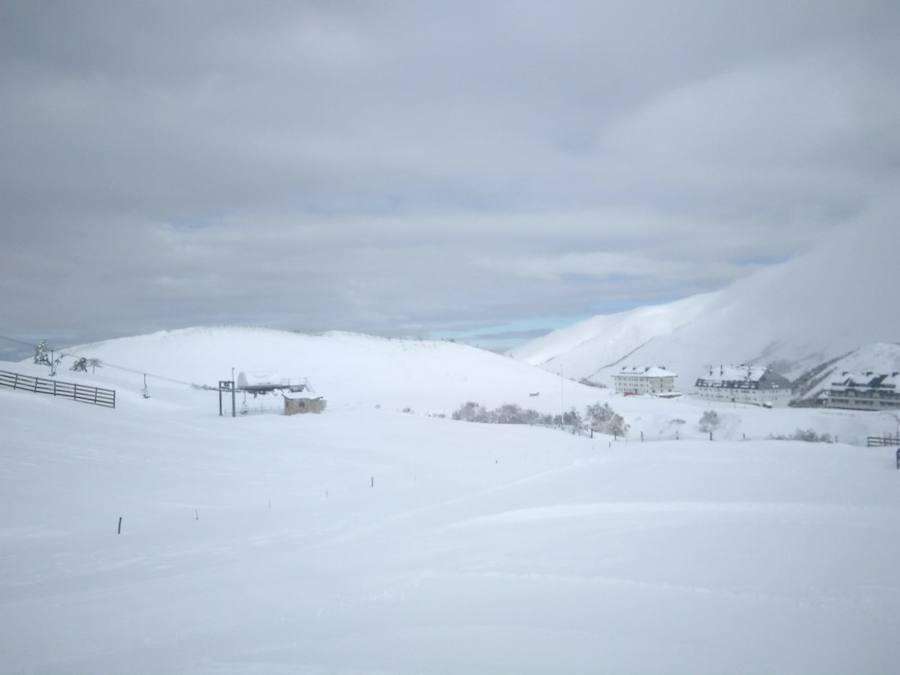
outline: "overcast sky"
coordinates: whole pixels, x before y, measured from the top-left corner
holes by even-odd
[[[526,336],[594,314],[666,301],[722,287],[736,278],[806,250],[827,231],[857,216],[900,185],[900,3],[859,1],[463,2],[53,2],[0,0],[0,334],[71,342],[194,325],[249,324],[316,332],[333,329],[418,336]]]

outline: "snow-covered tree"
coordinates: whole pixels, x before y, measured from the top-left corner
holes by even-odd
[[[574,431],[579,431],[584,427],[584,422],[581,416],[575,408],[572,408],[563,414],[562,419],[562,425],[570,428]]]
[[[587,407],[586,411],[589,426],[596,432],[618,436],[625,436],[629,428],[622,416],[614,412],[608,404],[595,404]]]
[[[51,366],[51,356],[45,340],[41,340],[35,348],[34,361],[35,364],[46,365]]]

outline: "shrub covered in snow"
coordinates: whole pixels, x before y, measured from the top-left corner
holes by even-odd
[[[834,443],[831,435],[827,433],[819,434],[812,429],[803,430],[798,428],[793,434],[787,435],[774,435],[770,434],[769,438],[775,440],[790,440],[807,442],[826,443]]]
[[[707,433],[711,432],[718,428],[720,424],[720,419],[715,410],[708,410],[703,413],[698,424],[700,431]]]
[[[471,422],[492,422],[496,420],[491,419],[491,415],[488,410],[478,403],[469,401],[464,404],[457,410],[452,413],[452,419],[457,420]]]
[[[519,424],[553,426],[563,426],[577,433],[585,433],[592,429],[597,432],[613,435],[623,436],[627,433],[628,427],[623,418],[612,410],[607,404],[588,406],[583,416],[574,407],[560,415],[552,415],[532,409],[525,409],[515,404],[506,404],[492,410],[486,408],[478,403],[469,401],[452,413],[452,419],[460,421],[507,424]]]

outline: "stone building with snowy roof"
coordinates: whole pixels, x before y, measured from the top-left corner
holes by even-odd
[[[900,408],[900,373],[896,372],[888,373],[877,373],[873,371],[868,371],[861,373],[850,373],[845,371],[841,373],[841,379],[832,383],[830,388],[823,392],[821,399],[825,407],[864,410],[884,410]]]
[[[721,365],[717,367],[709,367],[707,372],[695,381],[695,394],[699,397],[707,400],[758,405],[770,407],[779,407],[788,405],[792,398],[791,384],[789,380],[766,367],[743,365]]]
[[[311,397],[306,392],[295,392],[287,391],[282,393],[284,401],[284,414],[289,415],[311,413],[317,414],[323,412],[327,404],[326,400],[321,396]]]
[[[660,366],[626,366],[613,375],[614,388],[615,392],[627,395],[638,395],[647,394],[656,395],[674,392],[676,374]]]

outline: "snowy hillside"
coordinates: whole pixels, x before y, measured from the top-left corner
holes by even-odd
[[[381,406],[392,411],[411,407],[417,412],[448,413],[469,399],[491,406],[514,402],[545,411],[560,411],[560,378],[503,356],[465,345],[448,342],[393,339],[346,333],[331,333],[313,336],[264,328],[190,328],[70,348],[70,353],[99,359],[111,365],[128,367],[126,372],[109,366],[93,375],[110,385],[120,383],[127,388],[137,389],[143,372],[149,373],[152,390],[163,388],[184,399],[185,387],[168,379],[211,385],[231,377],[233,367],[236,379],[240,372],[271,372],[288,379],[307,378],[317,393],[327,397],[330,406],[355,408]],[[571,405],[585,405],[596,398],[597,390],[571,384]]]
[[[117,389],[119,406],[155,416],[186,415],[217,416],[218,394],[197,387],[216,386],[218,381],[242,373],[272,373],[277,379],[308,380],[317,395],[327,398],[329,411],[379,410],[421,416],[448,416],[468,400],[491,408],[511,403],[555,415],[575,407],[581,413],[588,404],[607,403],[624,416],[633,437],[653,440],[706,437],[696,424],[704,411],[716,406],[704,401],[688,399],[669,401],[617,396],[611,390],[585,386],[502,355],[450,342],[389,339],[349,333],[331,333],[313,336],[258,328],[223,327],[182,329],[73,347],[65,351],[58,379]],[[799,428],[811,429],[863,445],[867,435],[893,428],[889,420],[879,413],[849,415],[837,410],[762,410],[749,406],[722,406],[722,426],[716,434],[725,440],[789,435]],[[284,405],[279,394],[255,397],[238,394],[237,406],[251,413],[280,413]],[[74,373],[66,370],[76,355],[99,359],[105,365],[92,373]],[[47,368],[25,361],[4,369],[45,376]],[[142,398],[145,372],[150,399]]]
[[[709,403],[616,397],[494,354],[448,343],[425,343],[336,334],[313,337],[264,330],[223,328],[178,330],[71,349],[105,361],[95,374],[60,371],[59,379],[117,387],[119,406],[112,410],[22,391],[0,390],[0,673],[320,673],[401,674],[557,673],[892,672],[900,658],[900,496],[892,449],[859,447],[867,434],[893,429],[894,420],[875,413],[720,406],[714,442],[697,425]],[[470,398],[492,405],[512,401],[543,408],[608,400],[633,425],[628,440],[582,436],[538,427],[476,424],[428,417]],[[218,418],[215,393],[191,387],[229,377],[231,368],[308,378],[330,401],[324,414],[287,417],[270,413]],[[810,428],[858,445],[766,441],[766,436]],[[45,366],[2,363],[3,368],[44,374]],[[143,373],[149,372],[150,399],[142,398]]]
[[[578,379],[591,376],[604,369],[612,371],[655,339],[668,336],[709,313],[719,294],[715,293],[695,296],[666,305],[643,307],[623,313],[597,316],[535,339],[510,351],[509,356],[557,373],[562,366],[564,374]]]
[[[680,374],[679,386],[689,388],[704,366],[734,363],[773,364],[792,379],[812,367],[870,343],[896,341],[900,335],[900,313],[894,311],[893,289],[900,288],[900,267],[896,260],[898,237],[895,225],[871,218],[837,234],[806,255],[759,272],[720,292],[688,298],[672,304],[595,318],[546,335],[509,352],[516,359],[577,379],[586,378],[606,384],[618,364],[664,365]]]

